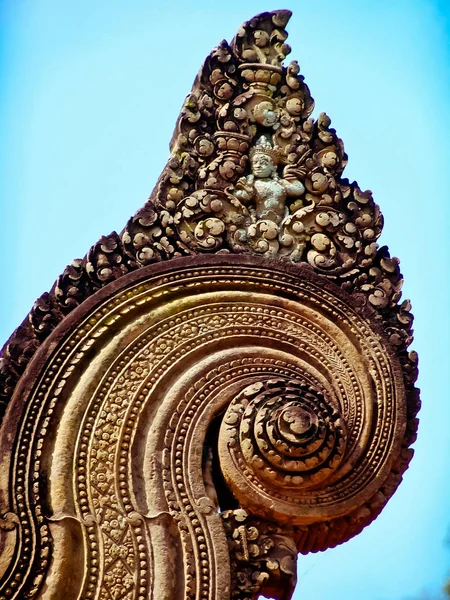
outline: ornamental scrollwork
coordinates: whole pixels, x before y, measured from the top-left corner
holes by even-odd
[[[0,361],[0,453],[6,463],[0,472],[0,546],[2,550],[1,599],[80,597],[87,600],[125,600],[155,598],[199,600],[255,599],[260,595],[289,600],[296,584],[296,554],[322,551],[348,541],[376,518],[397,488],[412,457],[418,422],[417,354],[411,350],[413,318],[409,301],[401,299],[402,277],[398,260],[377,244],[384,221],[371,193],[342,177],[348,158],[327,114],[312,118],[313,100],[296,60],[286,66],[288,10],[260,14],[243,25],[230,45],[224,40],[207,57],[180,112],[170,147],[172,153],[149,199],[120,232],[102,236],[84,257],[68,265],[49,292],[43,293],[4,347]]]
[[[258,520],[242,509],[224,511],[221,515],[226,534],[231,558],[232,580],[231,597],[239,600],[252,599],[260,595],[281,600],[289,599],[294,591],[297,580],[297,551],[293,531],[279,526],[272,522]]]

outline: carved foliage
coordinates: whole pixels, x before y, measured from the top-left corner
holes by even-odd
[[[292,530],[282,528],[274,523],[259,520],[254,518],[242,509],[224,511],[221,515],[227,536],[231,559],[232,579],[232,597],[241,600],[246,598],[253,599],[261,595],[282,600],[289,600],[294,590],[297,579],[296,565],[297,551]]]

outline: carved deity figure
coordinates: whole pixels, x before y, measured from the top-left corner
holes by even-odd
[[[250,152],[251,174],[238,180],[234,193],[235,197],[245,204],[253,201],[255,207],[254,212],[250,209],[258,220],[268,220],[279,226],[289,212],[286,202],[286,197],[299,197],[304,193],[305,189],[302,183],[291,174],[289,166],[285,168],[285,178],[281,178],[276,171],[281,158],[281,153],[278,149],[273,147],[267,137],[261,136]]]

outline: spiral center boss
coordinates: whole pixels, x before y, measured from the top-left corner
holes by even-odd
[[[299,380],[277,378],[252,384],[243,389],[231,403],[224,418],[219,443],[222,464],[229,483],[239,498],[238,471],[259,493],[263,488],[269,495],[278,489],[289,489],[290,495],[321,484],[334,472],[342,460],[346,444],[346,429],[336,404],[321,391]],[[226,456],[229,452],[233,460],[229,461]]]
[[[318,426],[318,419],[315,413],[304,409],[295,405],[282,410],[278,418],[277,425],[280,433],[284,438],[293,443],[296,441],[296,436],[302,436],[306,439],[313,437],[317,430]]]

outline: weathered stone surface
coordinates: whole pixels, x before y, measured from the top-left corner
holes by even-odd
[[[120,233],[102,237],[84,258],[69,265],[49,293],[44,293],[2,350],[1,391],[4,417],[0,432],[0,598],[127,598],[254,598],[260,593],[288,599],[295,585],[295,553],[325,550],[354,536],[377,516],[397,487],[410,460],[417,427],[417,356],[407,349],[412,339],[410,304],[400,301],[402,280],[398,261],[377,245],[383,218],[370,193],[341,177],[347,158],[327,115],[311,120],[313,101],[296,62],[281,66],[290,49],[285,42],[289,10],[259,15],[243,26],[229,46],[225,41],[208,56],[183,107],[171,145],[172,155],[150,199]]]

